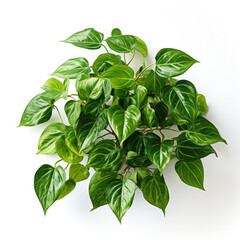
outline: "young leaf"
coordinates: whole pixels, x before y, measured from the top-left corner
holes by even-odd
[[[118,28],[114,28],[111,33],[111,37],[112,36],[122,35],[122,33],[120,29]]]
[[[115,142],[111,140],[104,140],[99,142],[98,142],[91,151],[88,158],[87,167],[92,167],[96,170],[101,171],[115,171],[119,169],[122,164],[123,160],[123,151],[120,150],[117,146]]]
[[[115,106],[111,106],[108,110],[108,120],[110,125],[116,134],[118,138],[120,145],[135,131],[138,124],[140,120],[141,114],[139,110],[136,106],[132,105],[129,106],[126,111],[120,106],[118,105],[113,105]]]
[[[176,153],[177,158],[182,161],[191,161],[206,157],[207,156],[210,154],[215,153],[216,155],[216,153],[212,146],[208,145],[204,146],[200,146],[193,143],[186,138],[186,134],[184,133],[183,133],[179,135],[177,139],[177,146],[175,151]]]
[[[206,119],[202,117],[199,116],[195,121],[194,125],[190,127],[186,133],[186,137],[192,142],[197,145],[203,146],[206,145],[212,144],[218,142],[228,143],[223,139],[219,133],[216,127],[210,122]]]
[[[137,44],[135,48],[139,53],[141,53],[144,58],[147,58],[148,56],[148,49],[144,41],[138,37],[135,36],[136,40],[137,40]]]
[[[204,190],[203,184],[204,178],[204,171],[203,166],[201,160],[194,160],[196,161],[186,162],[180,161],[176,162],[175,167],[175,169],[181,180],[186,184],[200,189]]]
[[[56,152],[55,146],[55,142],[63,135],[66,128],[64,124],[60,122],[55,122],[53,123],[52,123],[45,128],[40,137],[38,144],[38,150],[37,154],[55,154]]]
[[[87,28],[70,36],[70,37],[63,41],[63,42],[70,43],[78,47],[84,48],[87,49],[98,49],[101,47],[104,36],[103,34],[99,32],[92,28]]]
[[[205,95],[199,94],[197,96],[197,108],[201,115],[202,115],[206,114],[208,110],[208,106],[206,102],[206,100],[204,96]]]
[[[144,198],[151,204],[161,209],[165,215],[165,209],[168,203],[169,199],[169,195],[167,186],[164,179],[163,175],[160,175],[160,172],[157,170],[155,170],[152,176],[149,176],[143,179],[141,185],[141,189],[143,193]]]
[[[75,125],[77,121],[80,116],[81,112],[81,103],[78,101],[77,101],[72,100],[68,101],[65,105],[64,109],[68,119],[69,123],[73,126],[75,126]]]
[[[61,193],[63,191],[66,178],[66,174],[64,170],[61,166],[57,166],[56,169],[49,165],[42,165],[37,171],[35,174],[34,181],[34,188],[37,196],[42,206],[45,215],[50,206],[55,202]]]
[[[63,83],[63,87],[62,96],[64,100],[65,98],[65,101],[68,97],[68,91],[70,83],[70,81],[68,77],[66,78],[65,79]]]
[[[134,36],[130,35],[115,35],[110,37],[105,40],[110,48],[114,51],[120,53],[128,53],[132,51],[136,46],[137,44],[137,40]]]
[[[105,198],[105,192],[107,187],[111,181],[115,179],[116,175],[116,173],[110,172],[96,172],[92,177],[89,184],[89,195],[93,206],[92,210],[93,210],[103,205],[107,204],[107,202]]]
[[[61,92],[63,91],[63,83],[60,81],[54,78],[51,78],[47,80],[41,88],[45,90],[45,91],[50,90],[55,90]]]
[[[136,100],[137,104],[137,106],[140,110],[143,107],[145,98],[146,98],[147,93],[147,89],[143,86],[142,85],[138,85],[135,91]]]
[[[89,169],[81,164],[71,164],[69,171],[69,178],[73,180],[75,181],[73,182],[79,182],[84,180],[88,178],[90,174],[89,173]]]
[[[45,92],[37,95],[33,98],[31,100],[26,107],[21,118],[19,126],[34,126],[45,122],[49,120],[52,114],[54,99],[50,98],[47,96],[47,92]]]
[[[78,58],[69,59],[57,68],[52,74],[53,75],[62,78],[76,79],[79,75],[86,73],[88,73],[91,71],[87,59],[86,59],[82,57],[78,57]]]
[[[178,115],[182,118],[193,122],[196,117],[197,113],[196,100],[196,95],[197,95],[195,87],[192,83],[186,80],[180,80],[174,85],[176,86],[171,86],[169,85],[165,87],[164,88],[162,92],[162,98],[164,102],[174,113]]]
[[[165,48],[160,50],[157,54],[155,58],[156,60],[156,73],[161,77],[169,78],[172,77],[178,76],[182,74],[188,70],[194,63],[199,62],[193,58],[185,53],[179,50],[170,48]]]
[[[109,183],[105,193],[105,196],[108,204],[118,219],[121,224],[121,222],[122,218],[129,208],[131,207],[137,186],[136,185],[132,180],[128,179],[120,180],[121,179],[117,179]]]
[[[151,108],[150,104],[147,104],[142,110],[141,118],[142,120],[143,125],[148,127],[150,128],[152,127],[155,120],[155,110],[152,108]]]
[[[76,184],[72,179],[68,179],[65,183],[63,191],[62,191],[57,199],[58,200],[62,199],[64,197],[67,195],[75,188]]]

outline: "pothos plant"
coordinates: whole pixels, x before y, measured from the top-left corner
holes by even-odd
[[[185,72],[198,61],[180,50],[169,48],[162,49],[156,54],[155,63],[146,66],[144,59],[148,57],[148,50],[146,44],[138,37],[131,35],[125,35],[117,28],[113,29],[110,37],[104,39],[104,35],[93,28],[89,28],[74,34],[63,41],[85,49],[99,49],[104,46],[106,52],[98,56],[91,66],[86,58],[80,57],[69,59],[56,69],[52,74],[60,79],[52,78],[48,79],[42,87],[44,91],[33,98],[25,108],[19,126],[33,126],[46,122],[50,119],[54,109],[58,112],[60,121],[50,123],[41,134],[38,144],[38,154],[57,154],[60,160],[53,166],[46,164],[41,166],[37,171],[34,178],[34,188],[45,214],[48,208],[56,201],[64,197],[74,189],[77,182],[83,181],[89,177],[89,169],[93,168],[95,172],[90,181],[89,188],[89,194],[94,209],[103,205],[108,204],[120,222],[125,213],[131,207],[137,187],[141,190],[146,201],[159,208],[164,212],[169,200],[169,192],[163,175],[164,169],[172,159],[177,159],[175,166],[176,173],[184,183],[203,190],[204,171],[201,159],[215,152],[211,144],[218,142],[226,142],[220,135],[216,127],[203,116],[208,110],[204,95],[198,93],[193,83],[187,80],[179,80],[175,78]],[[144,64],[135,72],[130,66],[136,51],[142,55]],[[64,123],[56,104],[59,99],[67,100],[64,109],[69,123]],[[68,93],[69,85],[75,83],[76,92]],[[170,131],[177,134],[173,137],[168,139],[166,133]],[[88,159],[85,166],[80,163],[86,155]],[[121,54],[109,53],[109,49]],[[66,163],[63,168],[58,162]],[[104,40],[109,48],[103,44]],[[155,65],[155,69],[149,68]]]

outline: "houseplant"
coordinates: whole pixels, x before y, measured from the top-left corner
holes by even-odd
[[[211,154],[217,154],[211,145],[217,142],[226,142],[220,135],[216,127],[203,116],[208,110],[205,97],[197,92],[195,86],[189,80],[179,80],[175,78],[185,72],[198,61],[180,50],[169,48],[162,49],[156,54],[155,63],[146,66],[144,60],[148,55],[147,46],[140,38],[132,35],[125,35],[117,28],[113,29],[110,37],[104,39],[104,35],[92,28],[88,28],[74,34],[63,41],[79,47],[93,50],[103,47],[107,52],[98,56],[91,66],[86,58],[80,57],[67,60],[52,73],[53,77],[47,80],[42,87],[44,91],[33,98],[25,108],[19,126],[34,126],[50,120],[54,108],[58,113],[60,121],[50,123],[41,134],[38,145],[38,154],[58,154],[60,160],[53,166],[46,164],[40,167],[37,171],[34,178],[34,188],[45,214],[47,210],[55,201],[64,197],[74,189],[77,182],[83,181],[89,177],[89,169],[93,168],[96,172],[91,178],[89,186],[89,194],[94,209],[103,205],[108,204],[120,222],[123,216],[131,206],[137,187],[141,190],[145,199],[151,204],[161,209],[164,213],[169,200],[169,192],[163,174],[165,166],[173,159],[177,159],[175,166],[176,172],[184,183],[204,190],[203,182],[204,178],[204,173],[201,159]],[[63,123],[61,114],[56,105],[58,100],[63,98],[67,100],[64,110],[68,120],[68,124]],[[130,66],[135,56],[135,52],[139,52],[143,58],[143,63],[135,73]],[[68,93],[69,84],[75,84],[76,93]],[[169,130],[177,134],[171,138],[166,137]],[[84,156],[88,157],[86,165],[81,164]],[[110,49],[118,54],[109,53]],[[62,167],[60,163],[67,163]]]

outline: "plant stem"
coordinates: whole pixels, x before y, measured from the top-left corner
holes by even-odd
[[[61,159],[57,161],[56,160],[54,167],[55,169],[57,164],[57,163],[63,160]]]
[[[64,169],[65,171],[67,169],[70,164],[68,163]]]
[[[149,65],[144,68],[138,75],[135,79],[135,82],[142,74],[142,73],[150,67],[156,64],[157,63],[153,63]]]
[[[117,147],[118,146],[120,146],[120,143],[118,138],[116,134],[113,130],[111,126],[110,127],[110,123],[109,125],[110,129],[112,130],[112,134],[115,136],[116,140]]]
[[[123,176],[123,178],[125,178],[127,173],[128,173],[129,169],[129,166],[128,166]]]
[[[60,113],[59,110],[55,104],[54,106],[57,111],[61,121],[63,124],[63,121]]]
[[[124,52],[124,61],[126,65],[126,54]]]
[[[127,62],[127,66],[131,63],[134,58],[135,54],[135,50],[133,48],[133,53],[132,57],[128,63]]]
[[[161,130],[169,130],[177,132],[181,132],[182,133],[187,132],[187,130],[177,130],[168,128],[165,128]]]
[[[105,49],[108,54],[109,52],[105,45],[103,44],[101,44]]]

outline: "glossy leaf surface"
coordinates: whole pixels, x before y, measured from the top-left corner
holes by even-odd
[[[76,184],[72,179],[68,179],[65,183],[63,191],[61,192],[57,200],[59,200],[66,196],[67,195],[71,192],[72,192],[76,185]]]
[[[81,164],[71,164],[69,171],[69,178],[75,181],[75,182],[79,182],[84,180],[88,178],[90,174],[89,171],[89,169]]]
[[[47,80],[42,87],[42,89],[46,90],[44,91],[51,90],[55,90],[61,92],[62,92],[63,88],[63,83],[57,79],[53,78],[51,78]]]
[[[141,39],[140,38],[135,36],[136,40],[137,40],[137,44],[135,48],[139,53],[141,53],[144,58],[147,58],[148,56],[148,49],[145,42]]]
[[[79,101],[71,100],[69,101],[65,104],[65,105],[64,109],[68,119],[69,123],[73,126],[75,126],[75,125],[77,121],[80,116],[81,112],[81,103]]]

